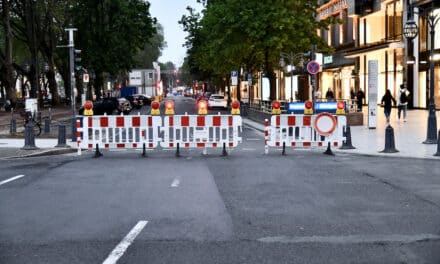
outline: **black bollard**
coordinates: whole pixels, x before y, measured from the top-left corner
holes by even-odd
[[[440,156],[440,129],[439,131],[439,135],[437,141],[437,152],[433,155],[436,156]]]
[[[16,121],[15,119],[11,119],[10,122],[10,135],[15,135],[16,131]]]
[[[341,149],[354,149],[356,148],[352,145],[351,132],[350,126],[345,127],[345,128],[343,133],[346,138],[346,140],[345,140],[340,148]]]
[[[66,126],[64,125],[59,125],[58,128],[58,144],[54,147],[67,147],[68,145],[66,143]]]
[[[47,118],[45,119],[44,120],[44,134],[49,134],[50,132],[50,126],[51,120]]]
[[[282,151],[282,155],[285,155],[286,153],[285,149],[286,150],[285,142],[283,142]]]
[[[10,126],[10,135],[15,135],[16,131],[16,121],[14,117],[14,108],[11,108]]]
[[[23,148],[21,149],[26,150],[33,150],[38,149],[35,144],[35,138],[32,120],[25,125],[25,144]]]
[[[331,149],[331,144],[329,141],[328,144],[326,151],[322,154],[330,155],[334,155],[334,154]]]
[[[389,124],[386,128],[385,135],[385,149],[379,152],[384,153],[393,153],[400,152],[395,148],[394,131],[394,130]]]

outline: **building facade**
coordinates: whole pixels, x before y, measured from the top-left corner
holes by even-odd
[[[318,85],[323,95],[329,88],[333,89],[337,98],[348,99],[351,89],[355,90],[362,89],[365,93],[368,101],[368,62],[374,60],[378,62],[378,104],[388,88],[395,97],[401,84],[406,84],[411,94],[409,108],[427,108],[429,96],[429,56],[431,35],[426,17],[428,13],[438,17],[440,13],[440,1],[412,0],[331,0],[321,5],[317,11],[319,19],[324,19],[330,16],[336,17],[342,20],[343,24],[333,25],[327,30],[318,32],[328,43],[336,49],[336,53],[324,55],[323,71],[320,75]],[[403,26],[412,16],[419,27],[419,35],[412,41],[408,41],[403,35]],[[434,79],[435,100],[437,107],[440,106],[440,74],[439,55],[433,58],[435,62]],[[440,22],[435,27],[434,53],[439,54],[440,49]]]

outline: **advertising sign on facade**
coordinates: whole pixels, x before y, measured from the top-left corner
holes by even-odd
[[[372,60],[368,61],[368,127],[371,129],[375,129],[377,124],[377,111],[378,89],[378,61],[376,60]]]
[[[238,72],[236,71],[231,71],[231,85],[238,85]]]

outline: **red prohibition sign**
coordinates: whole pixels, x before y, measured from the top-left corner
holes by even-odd
[[[319,62],[318,64],[316,61],[310,61],[307,65],[307,70],[310,74],[314,74],[313,75],[318,73],[320,68]]]
[[[317,115],[314,121],[314,126],[317,133],[323,136],[328,136],[332,134],[336,128],[337,122],[336,118],[332,115],[328,113],[324,112],[326,113],[321,113]]]

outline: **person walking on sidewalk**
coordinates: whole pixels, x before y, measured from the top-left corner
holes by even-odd
[[[410,93],[409,92],[404,84],[401,84],[400,87],[400,91],[399,89],[397,97],[398,99],[398,120],[400,121],[401,117],[401,113],[403,110],[403,121],[405,122],[407,121],[406,116],[407,118],[407,108],[409,96]]]
[[[381,104],[382,104],[384,108],[384,113],[388,124],[390,122],[390,118],[392,105],[393,102],[395,106],[396,105],[396,101],[394,97],[391,94],[390,90],[388,89],[387,89],[381,100]]]

